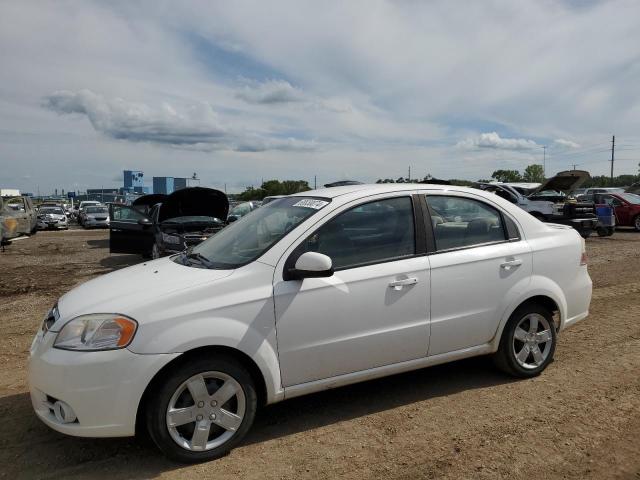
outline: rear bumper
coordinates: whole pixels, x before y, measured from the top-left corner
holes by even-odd
[[[572,284],[565,289],[565,293],[567,302],[567,308],[566,317],[562,323],[561,331],[571,326],[587,317],[589,313],[589,309],[592,296],[592,281],[589,275],[586,267],[582,267]]]

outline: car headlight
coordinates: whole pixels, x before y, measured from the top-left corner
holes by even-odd
[[[137,329],[137,322],[125,316],[117,314],[90,314],[77,317],[66,323],[58,334],[53,347],[66,350],[89,351],[119,349],[128,346],[132,340]]]
[[[181,242],[181,240],[179,236],[171,235],[163,233],[162,234],[162,239],[164,243],[179,245]]]

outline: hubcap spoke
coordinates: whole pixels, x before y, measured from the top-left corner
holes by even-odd
[[[191,446],[193,450],[204,450],[206,447],[210,430],[211,423],[207,420],[202,420],[198,422],[197,421],[196,425],[191,442]]]
[[[221,409],[213,422],[225,429],[225,430],[236,431],[239,427],[243,419],[237,415],[227,411],[223,409]]]
[[[540,349],[536,344],[531,350],[536,365],[541,365],[544,359],[544,358]]]
[[[171,410],[168,413],[168,425],[174,427],[180,426],[195,421],[195,408],[193,406],[184,408]]]
[[[529,333],[535,333],[537,332],[538,324],[538,319],[535,315],[531,315],[529,318]]]
[[[522,342],[525,342],[527,333],[525,330],[520,327],[517,327],[514,334],[514,337],[518,340]]]
[[[235,382],[227,381],[211,396],[211,400],[217,402],[217,405],[222,406],[232,398],[237,393],[238,389]]]
[[[530,349],[529,351],[529,347],[526,343],[520,351],[521,352],[518,352],[516,356],[521,363],[525,363],[529,355]]]
[[[536,341],[538,344],[542,343],[546,343],[552,339],[552,334],[550,330],[545,330],[536,334]]]
[[[209,396],[206,385],[202,376],[197,376],[192,379],[187,385],[187,387],[194,401],[194,402],[205,401],[207,400]]]

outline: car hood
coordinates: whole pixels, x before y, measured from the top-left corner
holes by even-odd
[[[187,216],[205,216],[214,217],[223,220],[227,218],[229,207],[229,202],[226,194],[218,190],[200,187],[191,187],[178,190],[167,196],[162,202],[158,217],[158,222],[173,218]]]
[[[91,313],[119,313],[130,316],[141,306],[147,305],[178,291],[219,280],[232,274],[234,270],[221,270],[205,269],[186,266],[176,263],[169,257],[146,262],[97,277],[78,286],[61,297],[58,304],[61,319],[51,329],[56,332],[65,322],[79,315]],[[142,320],[133,316],[137,321]]]
[[[570,170],[568,171],[564,171],[547,180],[534,191],[531,195],[534,195],[539,192],[547,190],[553,190],[565,193],[567,195],[571,194],[574,190],[578,188],[591,177],[587,171],[575,170]]]
[[[37,215],[40,217],[50,218],[61,219],[65,218],[65,215],[61,214],[44,213]]]
[[[99,213],[87,213],[86,216],[88,218],[104,217],[108,217],[109,216],[109,212],[107,211]]]

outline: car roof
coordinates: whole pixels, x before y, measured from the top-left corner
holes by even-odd
[[[325,188],[296,193],[289,196],[307,196],[327,198],[335,198],[346,195],[360,192],[373,194],[384,193],[390,193],[396,191],[419,190],[452,191],[457,191],[477,193],[477,189],[466,187],[462,187],[451,185],[428,184],[406,183],[394,183],[392,184],[367,184],[353,185]]]

